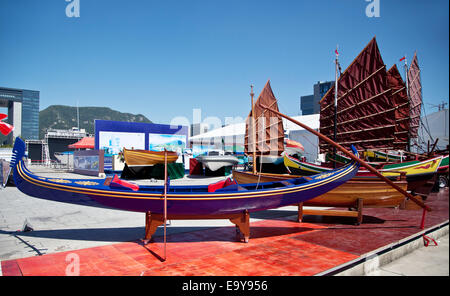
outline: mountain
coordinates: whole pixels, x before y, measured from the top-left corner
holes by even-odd
[[[143,115],[139,114],[136,115],[128,113],[124,113],[105,107],[79,107],[79,124],[80,129],[85,129],[87,133],[94,134],[94,119],[145,123],[153,123]],[[77,108],[75,107],[59,105],[53,105],[39,112],[39,125],[40,129],[39,134],[40,139],[43,139],[45,134],[46,130],[50,128],[55,129],[70,129],[73,127],[77,127]]]

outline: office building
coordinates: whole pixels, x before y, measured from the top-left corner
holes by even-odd
[[[324,82],[320,81],[313,85],[313,95],[300,96],[300,106],[301,114],[303,115],[320,114],[320,107],[319,102],[329,89],[334,85],[334,81],[328,81]]]
[[[26,140],[39,140],[39,105],[40,93],[39,91],[20,89],[16,89],[0,87],[0,107],[7,108],[7,112],[8,118],[4,121],[14,126],[14,131],[7,137],[7,144],[11,144],[16,136],[20,136]]]

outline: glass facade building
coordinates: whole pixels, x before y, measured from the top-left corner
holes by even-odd
[[[300,107],[302,115],[319,114],[320,112],[320,107],[319,102],[329,89],[334,85],[334,81],[329,81],[325,82],[319,81],[318,83],[314,84],[313,88],[314,94],[300,97]]]
[[[20,136],[26,140],[39,140],[39,112],[40,92],[32,90],[18,89],[6,88],[0,87],[0,107],[7,108],[7,112],[8,118],[4,121],[14,125],[14,130],[8,137],[7,141],[10,145],[15,137]]]
[[[39,92],[37,91],[23,90],[22,95],[23,93],[22,102],[22,128],[21,135],[23,139],[30,140],[39,140]]]
[[[307,96],[302,96],[301,99],[300,104],[300,108],[302,112],[302,115],[307,115],[314,114],[314,108],[313,104],[314,100],[314,95],[309,95]]]

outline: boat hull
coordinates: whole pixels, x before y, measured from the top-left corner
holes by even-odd
[[[338,187],[324,194],[304,202],[304,206],[337,207],[351,207],[355,205],[359,199],[363,199],[363,203],[365,207],[394,207],[398,206],[405,200],[405,196],[384,181],[378,180],[360,180],[354,178]],[[300,177],[286,174],[279,175],[275,174],[259,174],[255,175],[250,172],[245,172],[233,171],[233,178],[240,184],[263,182],[270,182],[283,180]],[[405,190],[407,189],[407,182],[403,180],[398,181],[394,181],[395,184]]]
[[[392,164],[387,164],[378,170],[382,175],[392,180],[396,179],[402,173],[406,175],[406,180],[408,184],[407,190],[419,195],[425,196],[430,193],[437,178],[437,172],[443,157],[439,156],[422,161],[414,161]],[[330,171],[333,169],[301,161],[289,156],[285,156],[285,165],[288,167],[292,174],[299,175],[309,175],[322,172]],[[361,180],[369,180],[374,179],[378,180],[378,178],[366,169],[360,169],[355,177]]]
[[[242,213],[243,211],[254,212],[304,202],[339,186],[351,179],[360,166],[353,163],[348,166],[335,171],[331,174],[317,175],[311,180],[301,179],[296,179],[288,183],[269,183],[262,185],[257,189],[250,185],[230,191],[225,190],[213,192],[208,192],[208,186],[169,186],[167,197],[167,212],[173,215],[197,216],[208,215],[225,215]],[[105,185],[105,179],[65,179],[47,178],[36,176],[26,168],[22,160],[14,168],[14,180],[18,189],[24,193],[33,197],[61,202],[80,204],[90,206],[106,207],[129,211],[142,212],[151,212],[155,214],[162,214],[164,210],[163,186],[142,186],[137,192],[127,188],[118,189]]]
[[[402,159],[402,155],[398,154],[389,153],[381,151],[373,150],[366,150],[363,155],[365,156],[363,157],[369,160],[376,161],[382,160],[380,161],[401,161]]]
[[[217,156],[198,156],[197,159],[200,162],[205,165],[208,169],[212,171],[216,171],[222,168],[222,167],[231,166],[235,165],[239,163],[239,159],[237,157],[224,155],[221,155]]]

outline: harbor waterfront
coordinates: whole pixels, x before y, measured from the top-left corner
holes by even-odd
[[[72,256],[79,256],[80,264],[79,275],[272,275],[448,275],[448,187],[437,193],[432,193],[426,201],[434,210],[428,213],[424,231],[419,228],[421,211],[410,211],[395,209],[364,209],[363,225],[355,226],[351,219],[330,217],[305,216],[302,223],[296,222],[297,206],[290,206],[258,213],[250,216],[251,238],[248,244],[236,241],[233,226],[228,220],[172,220],[167,227],[167,240],[168,260],[163,263],[158,259],[162,251],[162,228],[157,229],[154,242],[144,247],[140,241],[145,232],[144,226],[145,214],[73,205],[31,198],[21,193],[14,187],[8,186],[1,191],[0,258],[3,275],[65,275]],[[74,178],[74,174],[34,165],[32,171],[46,177]],[[185,177],[172,182],[177,184],[215,182],[225,177],[211,177],[207,178]],[[435,239],[438,244],[424,247],[422,233]],[[162,184],[162,181],[141,180],[136,182],[142,184]],[[279,252],[289,252],[290,256],[283,258],[279,256]],[[402,261],[414,262],[415,269]],[[25,226],[34,229],[27,232]]]

